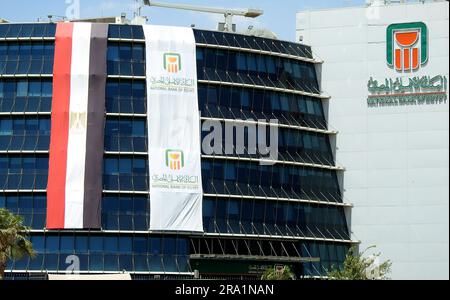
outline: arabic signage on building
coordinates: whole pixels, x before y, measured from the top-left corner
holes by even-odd
[[[368,87],[369,95],[367,101],[369,107],[395,106],[412,105],[430,105],[447,103],[447,89],[448,81],[446,76],[442,75],[438,75],[433,77],[427,76],[418,76],[405,79],[400,77],[393,79],[392,78],[386,79],[380,82],[371,77],[368,83]]]
[[[369,79],[368,88],[369,95],[367,101],[368,107],[372,108],[388,106],[427,105],[433,105],[447,103],[447,90],[448,80],[445,75],[427,76],[414,76],[408,77],[404,75],[413,74],[419,70],[421,66],[425,67],[429,60],[428,28],[424,22],[416,22],[414,23],[391,24],[387,29],[386,38],[387,49],[386,54],[387,66],[393,69],[403,76],[395,78],[386,78],[381,80],[377,80],[372,77]]]

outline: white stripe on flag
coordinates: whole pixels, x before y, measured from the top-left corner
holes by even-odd
[[[85,23],[74,23],[72,46],[71,81],[71,89],[69,115],[69,127],[68,140],[67,163],[65,221],[65,228],[72,229],[83,229],[83,223],[84,190],[85,180],[85,170],[86,150],[88,106],[90,50],[91,34],[91,24]]]

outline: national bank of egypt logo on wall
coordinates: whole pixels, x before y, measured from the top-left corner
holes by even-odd
[[[176,73],[180,72],[182,67],[181,62],[181,55],[177,53],[165,53],[164,56],[164,68],[167,72],[172,73]]]
[[[165,154],[166,158],[166,166],[173,170],[177,171],[182,169],[184,166],[184,152],[180,150],[167,149]]]
[[[417,71],[422,66],[428,62],[428,29],[425,23],[421,22],[410,23],[393,24],[387,27],[387,62],[390,67],[393,68],[399,72],[406,72]]]

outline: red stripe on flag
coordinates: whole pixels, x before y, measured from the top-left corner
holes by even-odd
[[[51,130],[48,183],[47,188],[47,229],[63,229],[65,216],[65,193],[67,162],[67,156],[69,121],[70,88],[71,74],[72,46],[73,23],[58,23],[56,32],[53,77],[53,92],[51,122]]]

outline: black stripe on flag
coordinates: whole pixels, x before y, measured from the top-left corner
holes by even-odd
[[[106,60],[108,28],[107,24],[94,24],[92,26],[90,50],[89,81],[87,138],[86,143],[85,185],[84,196],[83,227],[86,229],[97,229],[101,228],[101,215],[102,181],[104,142],[105,104],[105,94],[107,74],[107,64]]]

